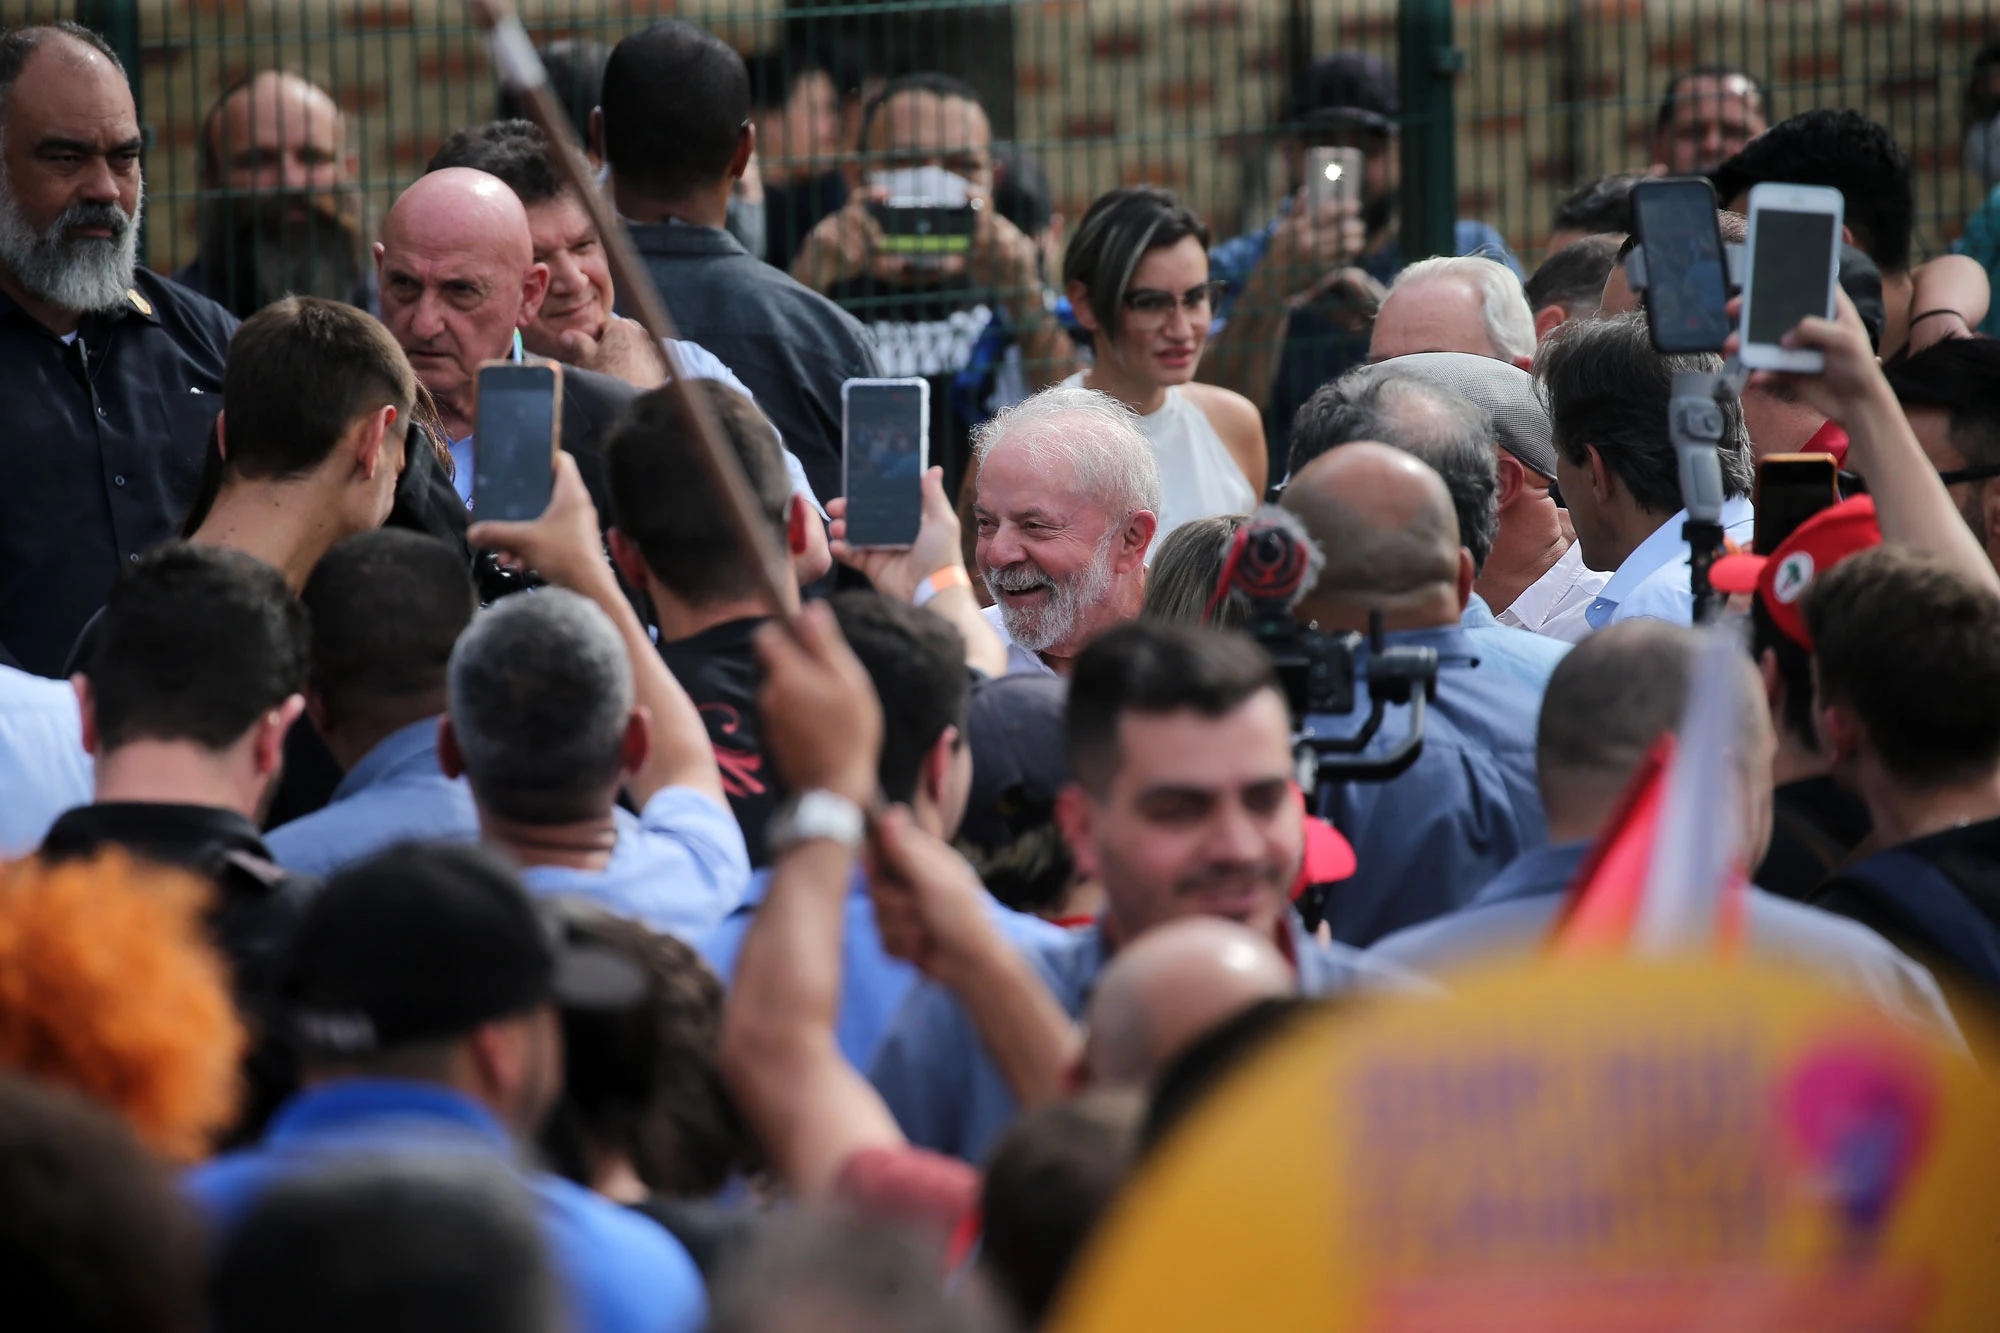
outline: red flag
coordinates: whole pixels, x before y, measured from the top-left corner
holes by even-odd
[[[1674,736],[1663,733],[1634,774],[1573,883],[1549,941],[1552,953],[1567,954],[1622,951],[1629,946],[1652,868],[1654,845],[1667,784],[1665,779],[1676,751]]]

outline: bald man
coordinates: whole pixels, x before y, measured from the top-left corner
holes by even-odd
[[[534,322],[549,287],[549,267],[535,262],[526,210],[512,189],[490,174],[465,168],[448,168],[421,177],[399,197],[384,220],[375,252],[383,320],[405,351],[417,375],[435,401],[455,466],[454,487],[469,507],[478,461],[475,435],[477,374],[481,362],[514,358],[516,332]],[[575,459],[602,522],[608,523],[612,509],[602,447],[610,430],[639,391],[620,379],[568,366],[563,371],[561,444]]]
[[[1701,639],[1692,629],[1644,618],[1613,625],[1584,641],[1557,668],[1537,732],[1537,775],[1547,814],[1550,846],[1522,855],[1482,888],[1463,911],[1397,933],[1378,943],[1368,956],[1430,973],[1533,950],[1546,938],[1592,844],[1604,832],[1633,773],[1661,733],[1679,730]],[[1950,1031],[1953,1022],[1931,975],[1870,929],[1828,913],[1752,889],[1747,901],[1745,942],[1752,955],[1808,971],[1903,1016]],[[1759,861],[1771,831],[1773,734],[1759,680],[1746,657],[1737,675],[1737,735],[1742,793],[1741,830],[1750,864]]]
[[[1473,582],[1473,561],[1460,540],[1452,498],[1437,472],[1415,456],[1373,441],[1336,448],[1293,476],[1282,504],[1299,517],[1326,555],[1326,566],[1295,614],[1322,632],[1368,631],[1371,611],[1383,612],[1389,646],[1434,649],[1440,661],[1436,694],[1426,711],[1423,747],[1414,765],[1388,782],[1354,782],[1333,787],[1320,808],[1355,845],[1357,872],[1330,897],[1326,918],[1336,939],[1358,946],[1458,907],[1507,863],[1547,841],[1534,769],[1534,725],[1540,694],[1525,682],[1479,664],[1477,647],[1460,625]],[[1393,704],[1365,753],[1380,754],[1407,734],[1407,708]],[[1352,734],[1369,707],[1364,686],[1354,715],[1316,720],[1322,734]]]
[[[1092,1088],[1145,1088],[1196,1039],[1260,1000],[1297,994],[1297,976],[1268,937],[1220,917],[1194,916],[1157,926],[1117,953],[1097,981],[1087,1013],[1087,1035],[1083,1054],[1085,1083]]]
[[[174,277],[245,317],[284,295],[319,295],[347,301],[374,312],[376,296],[361,242],[356,155],[349,143],[344,115],[327,92],[297,72],[268,69],[250,74],[227,89],[210,110],[197,141],[198,248],[195,260]]]

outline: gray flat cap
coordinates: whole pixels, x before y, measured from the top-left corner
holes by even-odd
[[[1557,464],[1549,415],[1532,375],[1507,362],[1485,356],[1456,352],[1424,352],[1390,359],[1371,367],[1372,377],[1403,374],[1467,399],[1492,415],[1498,444],[1534,471],[1553,479]]]

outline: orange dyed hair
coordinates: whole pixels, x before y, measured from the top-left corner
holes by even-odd
[[[135,862],[123,853],[109,852],[92,859],[49,865],[31,859],[0,867],[0,1065],[82,1093],[120,1113],[152,1150],[174,1161],[191,1161],[205,1155],[215,1134],[233,1120],[239,1096],[238,1063],[247,1039],[232,1002],[227,965],[208,940],[202,919],[211,889],[189,874]]]

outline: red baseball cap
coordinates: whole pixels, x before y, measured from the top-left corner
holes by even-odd
[[[1755,592],[1779,631],[1806,649],[1813,647],[1802,614],[1804,596],[1817,576],[1853,554],[1882,544],[1873,498],[1862,494],[1825,509],[1805,521],[1770,555],[1731,554],[1716,561],[1710,571],[1711,585],[1718,591],[1731,594]]]

